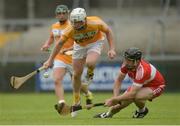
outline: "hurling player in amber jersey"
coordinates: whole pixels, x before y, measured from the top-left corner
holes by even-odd
[[[69,38],[65,44],[62,47],[60,51],[55,57],[53,65],[53,75],[55,86],[55,93],[58,99],[58,103],[56,106],[58,107],[56,107],[58,111],[62,111],[60,109],[63,104],[65,104],[64,95],[64,91],[62,83],[64,77],[67,71],[71,77],[73,73],[72,66],[72,56],[70,55],[65,55],[64,51],[72,50],[73,48],[74,40],[70,38]],[[62,34],[62,31],[70,25],[70,21],[68,19],[69,11],[67,6],[65,5],[58,5],[55,11],[56,17],[59,21],[53,24],[52,23],[51,29],[50,36],[48,39],[41,48],[41,50],[46,51],[48,51],[50,47],[53,43],[55,40],[56,44],[60,38]],[[88,91],[87,85],[84,85],[84,82],[81,88],[86,97],[86,103],[92,102],[92,95],[90,91]]]
[[[102,41],[104,38],[103,34],[105,34],[108,41],[109,47],[109,49],[107,53],[109,58],[112,59],[114,58],[116,54],[112,34],[112,32],[105,22],[103,21],[98,17],[87,17],[86,14],[85,10],[82,8],[77,8],[73,9],[70,15],[71,26],[68,27],[64,30],[60,39],[56,45],[48,60],[43,65],[47,68],[51,66],[54,58],[59,51],[62,47],[67,41],[69,39],[73,39],[75,42],[73,50],[73,57],[72,55],[73,61],[73,68],[74,72],[73,77],[73,87],[74,85],[73,96],[74,96],[73,101],[74,107],[80,105],[80,93],[81,81],[81,77],[84,67],[84,65],[88,66],[93,71],[98,60],[100,56],[103,45],[103,41]]]
[[[151,101],[155,98],[161,95],[164,90],[165,86],[165,81],[161,73],[151,64],[141,58],[142,56],[142,51],[137,48],[133,47],[128,49],[124,52],[124,61],[120,69],[120,71],[114,83],[114,87],[113,91],[114,95],[112,98],[106,100],[105,103],[106,106],[111,107],[109,111],[107,112],[101,113],[94,116],[96,118],[111,118],[111,117],[122,109],[128,106],[129,104],[134,103],[138,108],[133,115],[133,118],[143,118],[148,112],[149,111],[145,104],[147,100]],[[125,77],[127,74],[132,80],[132,86],[131,86],[121,95],[119,95],[119,90],[120,92],[122,82]]]

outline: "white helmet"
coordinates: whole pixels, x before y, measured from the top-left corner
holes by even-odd
[[[81,21],[85,22],[86,16],[87,16],[86,13],[85,9],[81,8],[75,8],[75,10],[74,8],[70,14],[70,20],[72,23],[76,22]]]

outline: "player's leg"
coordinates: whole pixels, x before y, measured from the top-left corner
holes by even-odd
[[[86,98],[86,103],[88,105],[88,104],[92,104],[92,99],[93,99],[93,96],[91,91],[89,91],[88,87],[89,87],[89,84],[92,82],[92,79],[91,80],[89,78],[87,78],[87,76],[86,76],[86,79],[82,81],[81,90]],[[90,77],[90,76],[89,77]]]
[[[73,70],[72,65],[68,65],[67,63],[67,67],[66,67],[69,74],[70,74],[70,75],[72,79],[73,74]],[[86,86],[87,85],[83,85],[82,83],[81,87],[81,91],[85,94],[86,94],[86,97],[88,93],[89,95],[89,92]],[[77,115],[77,112],[72,112],[71,114],[73,117]],[[85,60],[84,59],[84,61],[85,61]]]
[[[88,89],[88,86],[92,83],[94,74],[94,70],[97,62],[101,54],[101,51],[103,46],[103,42],[101,41],[91,44],[90,43],[87,47],[86,65],[87,69],[87,74],[83,83],[82,89],[83,87],[85,92],[86,91],[87,92],[86,95],[86,104],[92,104],[93,95],[92,94]]]
[[[88,88],[87,85],[82,83],[81,87],[81,91],[86,95],[89,94]],[[73,70],[72,65],[67,65],[67,70],[70,75],[71,79],[72,79],[73,74]]]
[[[78,105],[80,101],[80,96],[81,82],[81,76],[83,71],[85,60],[83,59],[73,59],[73,79],[72,77],[73,81],[73,94],[74,98],[73,99],[73,103],[74,105]]]
[[[144,100],[137,100],[134,102],[135,104],[138,108],[139,109],[134,112],[132,117],[135,118],[142,118],[147,115],[149,111],[147,107],[145,105],[146,101]]]
[[[85,93],[85,94],[88,98],[89,96],[92,97],[92,93],[89,91],[88,86],[92,83],[94,74],[94,66],[93,68],[89,67],[88,66],[86,76],[84,78],[82,82],[82,92]]]
[[[73,117],[75,117],[77,114],[76,110],[75,112],[77,106],[78,108],[80,105],[80,98],[81,82],[81,76],[83,71],[84,65],[85,60],[83,59],[73,59],[73,75],[72,79],[73,89],[73,103],[71,115]]]
[[[61,67],[57,67],[59,68],[55,68],[53,71],[53,75],[55,86],[55,93],[57,97],[59,102],[64,100],[64,94],[63,83],[62,85],[63,78],[66,72],[66,69]]]
[[[73,87],[73,99],[72,114],[71,112],[72,117],[76,116],[76,112],[74,112],[74,109],[77,105],[77,108],[80,104],[80,97],[81,81],[81,77],[84,67],[86,54],[86,50],[87,52],[86,48],[79,45],[75,43],[74,42],[73,49],[73,53],[72,57],[73,61],[72,59],[73,73],[72,81]]]
[[[65,103],[64,97],[64,93],[63,84],[62,85],[63,78],[65,75],[66,74],[65,63],[61,62],[63,61],[55,60],[54,63],[53,72],[53,76],[55,87],[55,93],[58,100],[58,102],[55,106],[55,109],[59,112],[61,111]]]
[[[104,42],[102,41],[98,41],[94,43],[88,45],[87,50],[86,63],[87,69],[87,73],[85,83],[87,83],[87,85],[91,84],[92,80],[93,80],[94,72],[95,67],[97,62],[98,61],[101,54],[101,53],[103,46]]]
[[[86,59],[87,73],[87,74],[85,78],[85,82],[84,80],[82,87],[83,92],[85,92],[86,100],[86,104],[92,104],[93,95],[92,94],[89,90],[88,87],[92,82],[94,73],[94,69],[97,61],[99,58],[100,54],[96,52],[92,51],[88,52]]]
[[[85,78],[82,83],[82,87],[80,88],[82,88],[82,92],[83,92],[86,98],[86,104],[89,105],[87,104],[92,104],[93,95],[92,94],[89,90],[88,88],[89,86],[92,82],[94,74],[94,70],[95,66],[93,65],[94,66],[90,65],[89,61],[88,64],[87,62],[87,58],[89,60],[89,55],[92,55],[89,53],[86,58],[86,62],[87,66],[86,64],[87,68],[87,72]]]
[[[147,107],[145,105],[146,101],[148,100],[152,101],[151,100],[159,96],[163,93],[164,89],[164,85],[160,85],[162,86],[154,87],[144,87],[141,89],[140,90],[136,95],[134,102],[135,104],[138,108],[138,110],[136,110],[133,116],[133,118],[143,118],[149,111]]]
[[[139,109],[135,111],[133,115],[133,118],[143,118],[146,114],[147,116],[148,110],[148,109],[145,105],[146,101],[151,98],[152,98],[153,94],[153,92],[150,88],[146,87],[144,87],[140,89],[136,95],[134,102],[135,104],[138,108]]]
[[[91,83],[94,75],[94,70],[97,62],[100,56],[101,55],[97,52],[93,50],[89,50],[86,58],[86,65],[88,69],[87,68],[87,73],[86,77],[87,81],[90,80],[90,83],[87,84],[90,84]]]
[[[81,76],[84,68],[85,60],[86,52],[86,48],[79,45],[75,43],[74,42],[73,49],[72,61],[73,73],[72,81],[73,87],[73,105],[75,105],[79,104],[80,100],[80,96],[81,82]]]
[[[82,82],[81,89],[81,90],[84,94],[84,95],[86,98],[86,105],[92,104],[93,95],[91,91],[89,91],[88,86],[87,84]]]

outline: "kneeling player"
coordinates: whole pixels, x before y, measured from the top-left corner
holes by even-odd
[[[113,92],[114,96],[111,98],[106,100],[105,103],[106,106],[110,107],[110,110],[107,112],[101,113],[94,116],[96,118],[110,118],[121,110],[129,105],[129,104],[134,103],[138,108],[133,115],[133,118],[142,118],[148,113],[148,109],[145,105],[145,103],[148,99],[150,101],[156,97],[160,96],[162,93],[165,87],[165,81],[162,75],[161,74],[153,65],[142,59],[142,52],[137,48],[128,48],[124,53],[124,60],[122,66],[121,66],[119,74],[116,80],[115,80]],[[121,87],[121,84],[126,75],[127,73],[131,79],[132,78],[133,82],[131,86],[121,95],[119,95],[119,91]]]

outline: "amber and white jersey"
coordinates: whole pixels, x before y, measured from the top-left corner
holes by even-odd
[[[138,86],[143,87],[141,86],[146,87],[154,87],[162,85],[165,85],[165,81],[161,73],[151,64],[144,60],[141,60],[138,66],[135,71],[132,71],[128,70],[124,64],[121,66],[120,71],[123,74],[128,74],[129,77],[132,78],[133,82],[133,86],[134,85]]]
[[[56,37],[58,37],[58,40],[61,35],[63,30],[69,26],[70,24],[69,20],[68,22],[67,20],[63,25],[58,22],[57,22],[53,24],[52,23],[50,35],[51,33],[56,40]]]
[[[57,42],[60,38],[62,34],[62,31],[70,25],[70,22],[68,21],[66,21],[63,25],[58,22],[54,23],[51,27],[51,33],[50,33],[54,38],[55,42]],[[65,63],[70,64],[72,63],[72,56],[65,55],[61,54],[56,54],[58,55],[54,58],[62,61]],[[67,48],[71,48],[73,46],[74,42],[72,39],[68,39],[66,43],[63,45],[62,49]]]
[[[106,23],[103,21],[98,17],[94,16],[92,16],[85,18],[87,19],[86,28],[82,30],[76,30],[71,26],[70,26],[63,31],[61,39],[65,41],[69,38],[73,39],[76,43],[77,44],[79,44],[81,46],[85,46],[89,44],[93,43],[99,40],[103,40],[104,39],[104,35],[103,32],[105,32],[109,29]]]

